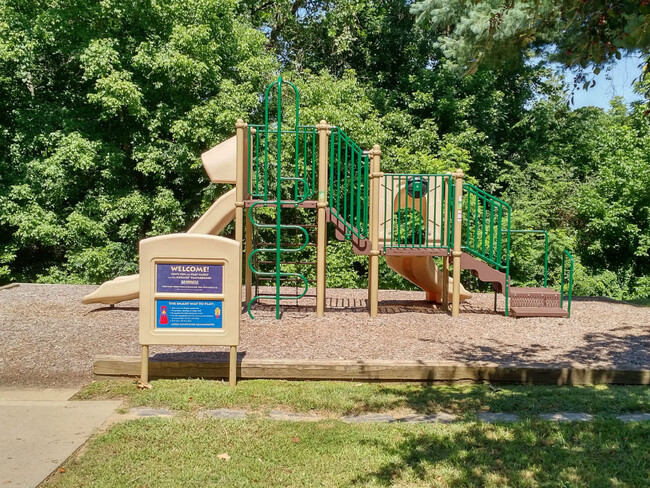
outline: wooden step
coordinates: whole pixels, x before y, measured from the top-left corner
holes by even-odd
[[[527,317],[551,317],[566,318],[568,315],[567,310],[557,307],[526,307],[518,306],[516,307],[510,307],[511,315],[516,318]]]

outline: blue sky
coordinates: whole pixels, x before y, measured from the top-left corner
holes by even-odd
[[[642,70],[638,66],[641,62],[641,58],[637,55],[629,55],[616,62],[616,63],[610,70],[604,69],[601,72],[596,78],[596,86],[585,91],[581,89],[574,92],[574,103],[573,108],[579,108],[585,106],[595,106],[605,108],[609,108],[609,101],[616,96],[622,96],[627,104],[633,101],[642,99],[643,98],[633,92],[632,81],[639,76]],[[565,74],[565,79],[570,89],[573,85],[573,74],[568,70]]]

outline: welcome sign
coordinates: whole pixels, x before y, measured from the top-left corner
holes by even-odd
[[[186,293],[219,294],[223,293],[223,265],[213,265],[207,264],[203,265],[178,263],[174,264],[166,264],[156,263],[156,292],[177,293]]]

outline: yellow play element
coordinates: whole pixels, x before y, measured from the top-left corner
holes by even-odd
[[[233,137],[202,154],[202,161],[207,174],[212,182],[219,183],[235,183],[236,157],[235,151],[237,138]],[[235,210],[236,190],[233,188],[217,200],[186,233],[191,234],[204,234],[215,235],[220,233],[235,217]],[[100,303],[112,305],[123,301],[135,299],[139,297],[139,274],[116,278],[103,284],[95,291],[83,297],[82,304]]]
[[[437,266],[431,256],[425,255],[385,255],[388,266],[397,273],[426,292],[426,296],[427,300],[439,303],[443,302],[443,273]],[[471,298],[472,294],[466,291],[461,283],[459,296],[461,302]],[[449,300],[453,298],[453,280],[449,278],[448,285]]]

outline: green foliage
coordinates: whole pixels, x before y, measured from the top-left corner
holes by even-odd
[[[236,118],[259,124],[265,119],[260,95],[282,65],[284,78],[296,84],[301,94],[301,123],[314,125],[322,119],[341,128],[364,149],[381,144],[383,172],[442,173],[462,167],[471,182],[512,204],[513,229],[543,228],[550,231],[549,284],[559,288],[561,255],[568,248],[577,257],[575,293],[639,299],[650,296],[650,179],[648,107],[640,104],[629,111],[618,101],[608,111],[592,108],[569,110],[562,86],[541,66],[525,66],[523,50],[557,44],[557,57],[570,64],[602,63],[631,47],[647,48],[647,4],[615,1],[601,24],[604,2],[419,1],[414,3],[397,0],[285,0],[274,2],[219,0],[148,2],[72,0],[23,2],[0,0],[0,281],[95,282],[137,271],[137,243],[143,237],[185,230],[227,187],[209,184],[198,159],[201,152],[232,135]],[[365,287],[368,261],[330,236],[328,247],[328,287]],[[516,284],[540,284],[543,279],[543,240],[523,234],[512,239],[512,276]],[[413,288],[380,261],[380,287]],[[291,265],[285,269],[313,276],[314,270]],[[460,79],[452,61],[470,73]],[[649,91],[647,78],[637,84],[639,92]],[[296,258],[312,261],[311,250]],[[566,23],[574,13],[582,22]],[[286,110],[285,124],[294,116]]]
[[[440,48],[447,57],[454,60],[453,65],[467,72],[475,72],[481,63],[494,64],[520,62],[522,53],[531,48],[538,48],[538,54],[583,69],[590,64],[597,75],[603,65],[621,57],[621,51],[641,49],[647,55],[650,48],[650,35],[647,28],[650,21],[650,5],[646,1],[624,0],[617,1],[595,0],[591,1],[579,0],[486,0],[480,1],[458,0],[419,0],[412,6],[412,12],[418,15],[419,23],[432,29],[437,37],[436,47]],[[586,89],[591,82],[583,78]]]
[[[0,143],[5,148],[0,157],[0,279],[82,282],[95,282],[137,270],[137,243],[142,237],[181,231],[210,204],[215,195],[208,187],[198,156],[201,151],[233,134],[233,121],[257,109],[258,94],[275,68],[274,59],[264,51],[265,37],[236,14],[233,0],[172,1],[160,3],[116,1],[65,0],[58,2],[2,2],[0,19]]]

